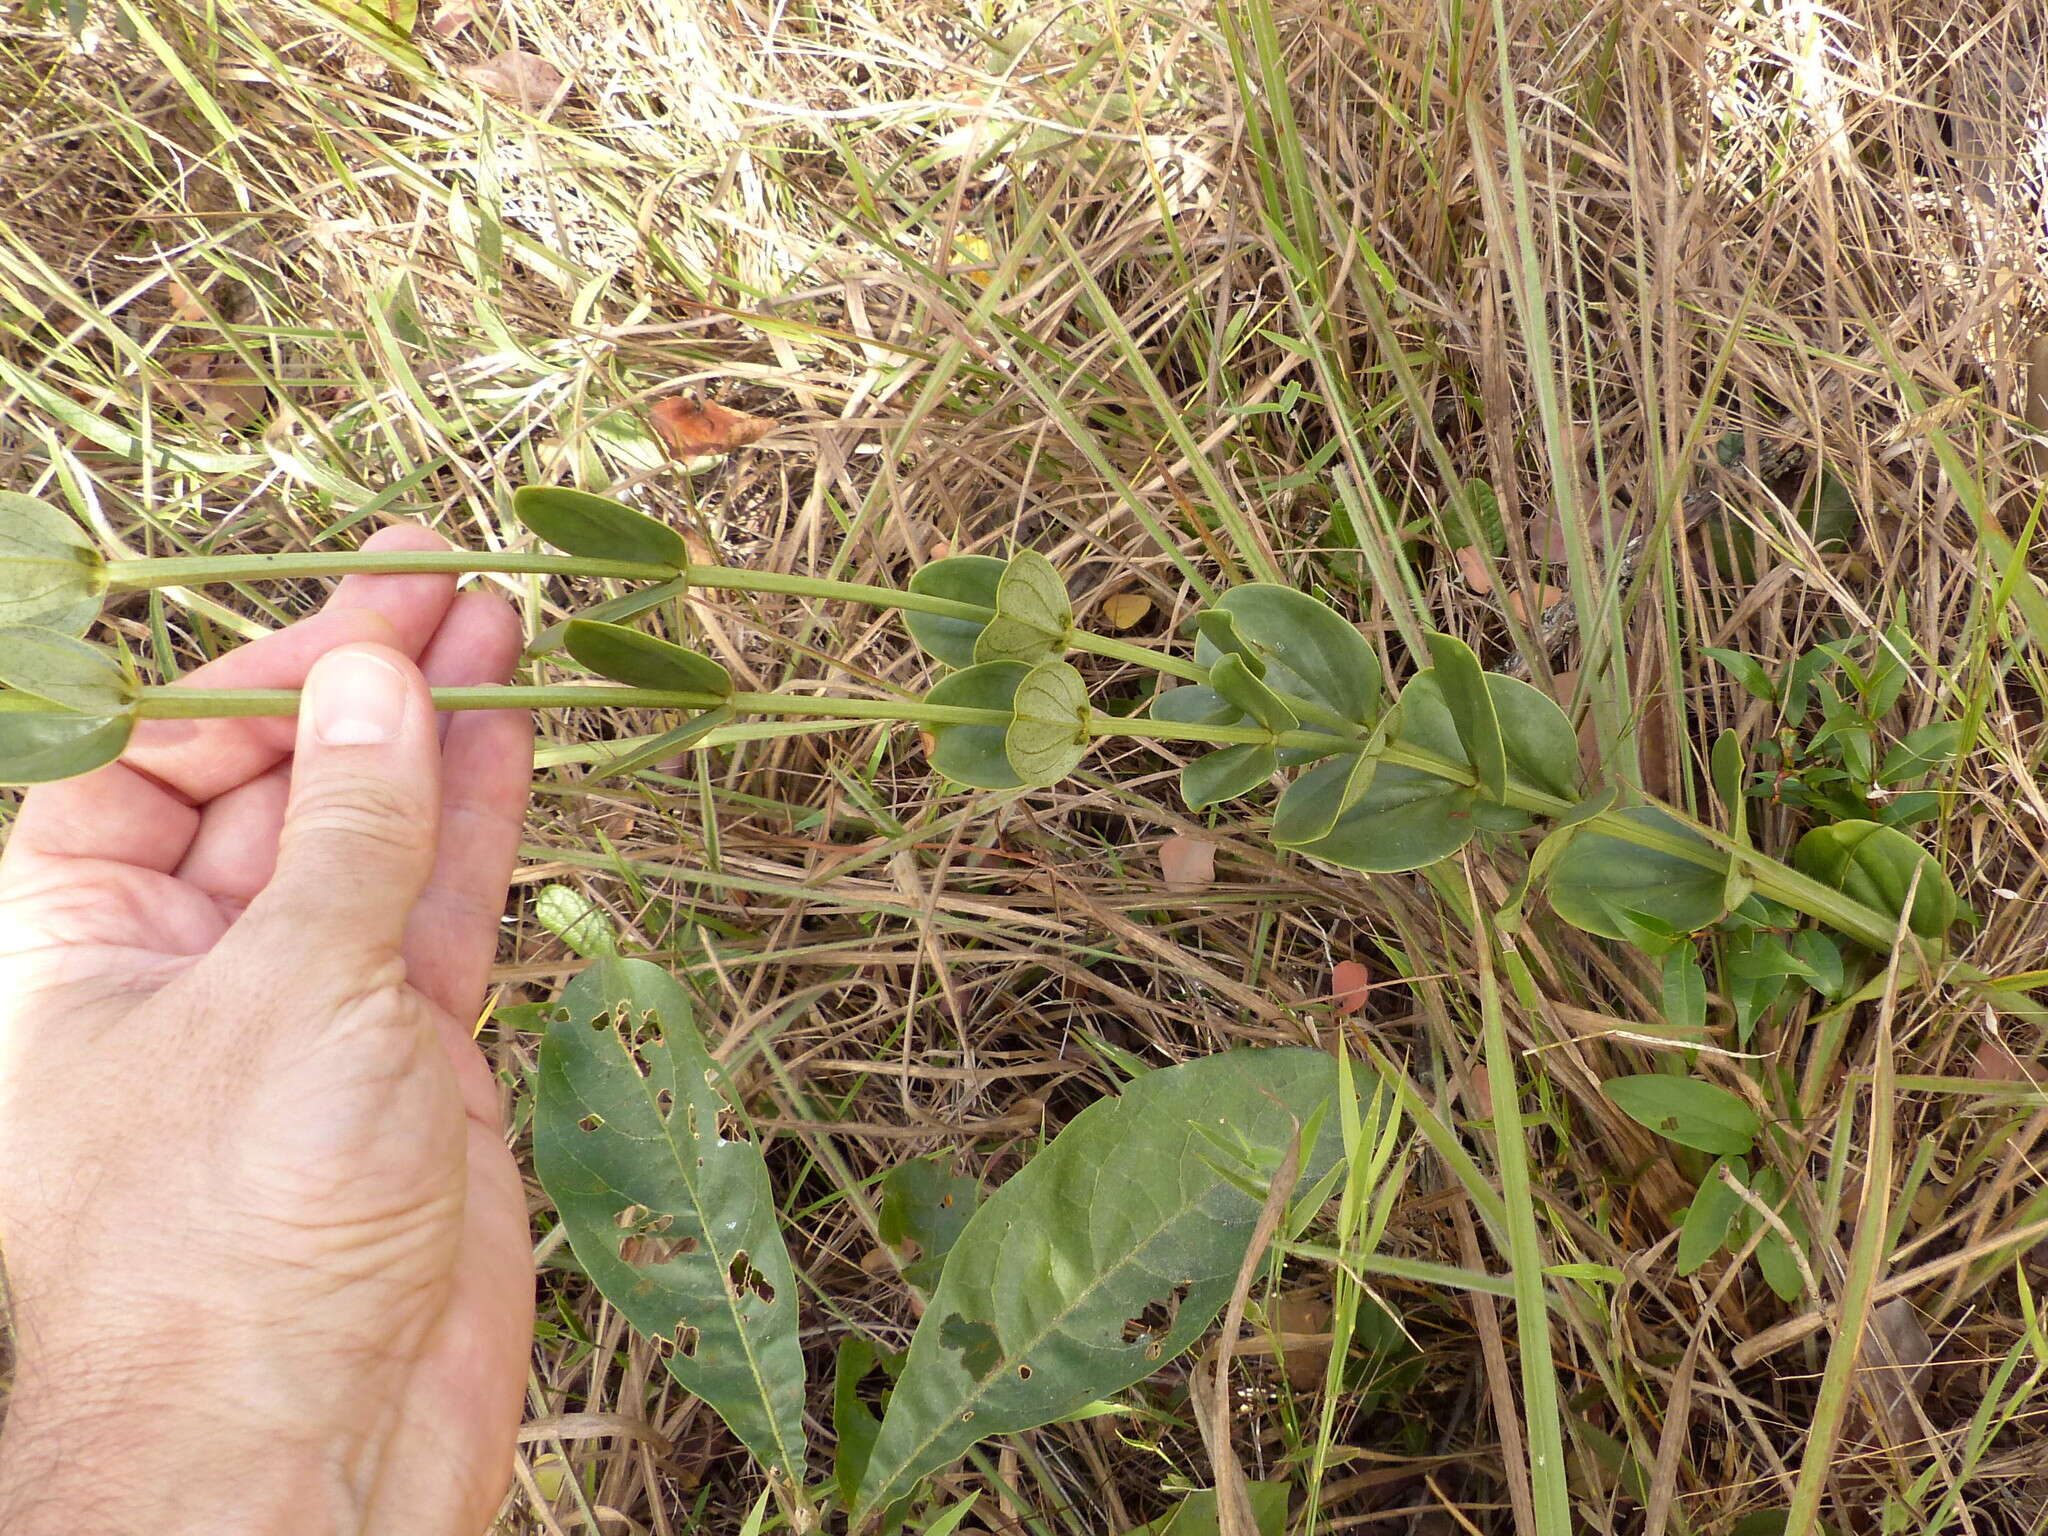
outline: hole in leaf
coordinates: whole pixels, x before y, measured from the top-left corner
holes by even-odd
[[[640,1225],[644,1218],[651,1214],[649,1208],[639,1204],[628,1204],[614,1216],[614,1225],[622,1230],[630,1230]]]
[[[602,1117],[593,1113],[585,1116],[578,1122],[579,1131],[590,1134],[605,1124]]]
[[[720,1141],[745,1143],[752,1139],[745,1125],[736,1112],[726,1108],[719,1111],[717,1118],[717,1134]]]
[[[679,1322],[674,1331],[674,1351],[687,1359],[695,1358],[700,1335],[699,1329],[694,1326]]]
[[[553,1023],[567,1023],[572,1019],[571,1011],[565,1007],[558,1007],[553,1009],[550,1016]]]
[[[1191,1284],[1183,1283],[1174,1287],[1168,1295],[1151,1303],[1140,1312],[1124,1321],[1121,1337],[1125,1343],[1154,1345],[1173,1327],[1180,1307],[1191,1289]],[[1148,1349],[1146,1358],[1158,1358],[1157,1354]]]
[[[736,1296],[743,1291],[751,1293],[765,1304],[773,1304],[776,1292],[765,1276],[752,1263],[743,1249],[735,1254],[727,1272],[732,1292]]]
[[[646,1267],[669,1263],[680,1256],[695,1252],[699,1246],[695,1238],[687,1236],[676,1238],[661,1237],[642,1233],[628,1237],[621,1243],[620,1256],[623,1262],[636,1267]]]
[[[945,1319],[940,1328],[939,1338],[942,1346],[960,1352],[963,1367],[976,1378],[984,1377],[999,1364],[1001,1351],[998,1336],[987,1324],[971,1320],[959,1314],[953,1314]]]
[[[1029,1364],[1021,1363],[1016,1367],[1016,1375],[1020,1381],[1029,1381],[1033,1374],[1032,1368]]]
[[[655,1103],[658,1114],[665,1119],[671,1114],[674,1103],[674,1094],[669,1090],[663,1089],[658,1091],[655,1097]]]

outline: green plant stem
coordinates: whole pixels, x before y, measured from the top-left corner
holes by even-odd
[[[105,569],[106,591],[120,593],[245,580],[273,580],[365,574],[475,573],[537,574],[625,580],[668,581],[680,579],[689,586],[722,590],[760,591],[858,602],[974,621],[986,621],[993,611],[977,605],[882,586],[709,565],[672,566],[531,552],[480,553],[460,550],[368,551],[263,555],[173,557],[111,562]]]

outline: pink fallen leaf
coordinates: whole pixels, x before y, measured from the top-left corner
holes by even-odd
[[[1185,835],[1175,835],[1164,840],[1159,846],[1159,860],[1163,881],[1171,891],[1190,892],[1208,888],[1214,880],[1217,845],[1206,840]]]
[[[493,96],[525,108],[536,110],[550,105],[565,86],[566,76],[552,64],[534,55],[518,50],[507,50],[481,62],[460,67],[455,72],[457,76]]]
[[[1355,959],[1336,962],[1331,971],[1331,996],[1337,1014],[1347,1016],[1359,1012],[1369,999],[1371,987],[1367,968]]]
[[[1467,587],[1476,595],[1485,596],[1493,590],[1493,584],[1481,552],[1476,546],[1463,546],[1454,551],[1454,558],[1460,573]]]
[[[1526,597],[1523,589],[1510,590],[1505,595],[1505,604],[1517,620],[1526,624],[1532,621],[1532,605],[1538,615],[1545,612],[1565,597],[1563,592],[1546,584],[1535,587],[1535,602],[1531,604]]]

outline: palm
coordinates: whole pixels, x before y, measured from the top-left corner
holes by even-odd
[[[402,968],[384,984],[336,988],[345,1002],[306,1033],[238,1030],[237,1014],[320,1009],[318,996],[278,997],[265,976],[318,952],[318,932],[252,937],[241,916],[272,878],[290,785],[291,720],[146,722],[119,765],[30,795],[7,847],[0,915],[0,992],[12,988],[13,1070],[22,1082],[98,1084],[108,1110],[174,1142],[200,1105],[232,1129],[231,1177],[204,1196],[205,1239],[276,1262],[320,1351],[377,1360],[376,1498],[367,1529],[416,1529],[429,1508],[475,1530],[494,1512],[522,1383],[533,1296],[522,1180],[502,1136],[496,1083],[472,1040],[525,801],[531,731],[523,716],[460,716],[444,734],[439,832],[432,877],[407,922]],[[376,639],[415,657],[432,685],[499,682],[518,655],[520,632],[509,608],[438,577],[353,577],[320,616],[226,657],[190,680],[196,687],[296,686],[314,659],[340,644]],[[420,530],[389,530],[373,542],[385,548],[439,545]],[[66,1114],[53,1107],[48,1124],[17,1123],[21,1137],[64,1135]],[[35,1013],[65,1016],[62,1033],[33,1028]]]

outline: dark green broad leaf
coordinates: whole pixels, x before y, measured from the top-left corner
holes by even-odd
[[[1010,720],[996,724],[933,725],[929,728],[933,743],[931,764],[948,778],[969,787],[985,789],[1020,788],[1025,782],[1011,765],[1006,751]],[[974,665],[943,678],[925,695],[928,704],[1011,712],[1019,686],[1032,669],[1020,661],[999,661]]]
[[[1065,652],[1072,627],[1071,604],[1063,577],[1046,557],[1034,550],[1020,550],[1007,563],[996,588],[996,613],[974,643],[974,658],[977,663],[1006,660],[1021,661],[1032,665],[1059,658]]]
[[[135,701],[134,684],[112,653],[72,635],[31,625],[0,628],[0,685],[75,712],[105,718],[126,713]]]
[[[1482,794],[1489,800],[1500,801],[1506,792],[1507,760],[1501,723],[1496,713],[1488,678],[1471,649],[1453,636],[1430,631],[1425,638],[1435,665],[1431,670],[1435,688],[1452,720],[1464,760],[1472,765]]]
[[[1210,669],[1210,686],[1216,693],[1267,730],[1277,733],[1295,729],[1300,724],[1297,715],[1251,668],[1242,655],[1230,654],[1219,657]]]
[[[1568,719],[1555,702],[1530,685],[1497,673],[1483,673],[1504,749],[1507,782],[1564,798],[1577,799],[1579,745]],[[1469,763],[1460,731],[1443,694],[1438,668],[1418,672],[1401,691],[1397,739],[1460,763]]]
[[[914,1243],[917,1252],[903,1263],[902,1273],[907,1281],[928,1293],[938,1284],[946,1258],[980,1202],[980,1186],[977,1180],[954,1172],[947,1159],[926,1156],[900,1165],[884,1177],[878,1214],[878,1234],[883,1242],[897,1247]]]
[[[1603,1083],[1603,1091],[1622,1111],[1654,1133],[1686,1146],[1718,1156],[1745,1156],[1751,1149],[1761,1126],[1754,1109],[1732,1092],[1703,1081],[1660,1073],[1612,1078]]]
[[[1615,814],[1698,850],[1711,861],[1699,864],[1674,852],[1640,846],[1589,826],[1581,828],[1551,867],[1546,893],[1556,914],[1580,929],[1613,939],[1636,938],[1631,916],[1647,917],[1677,933],[1693,932],[1718,920],[1725,911],[1727,861],[1713,846],[1662,811],[1651,807],[1630,807]]]
[[[0,491],[0,625],[35,625],[71,635],[83,634],[99,612],[105,577],[103,559],[85,531],[71,517],[39,500],[17,493]]]
[[[1298,845],[1298,851],[1333,864],[1363,872],[1384,873],[1417,869],[1436,862],[1461,849],[1478,830],[1473,814],[1477,798],[1470,787],[1422,771],[1383,761],[1377,767],[1364,794],[1336,819],[1326,836]]]
[[[849,1334],[841,1340],[835,1359],[833,1426],[835,1442],[834,1477],[841,1503],[850,1508],[865,1473],[881,1423],[859,1393],[861,1384],[877,1365],[877,1353],[869,1340],[858,1334]]]
[[[1196,614],[1195,623],[1199,644],[1206,649],[1212,649],[1217,658],[1232,656],[1239,657],[1254,676],[1263,679],[1266,669],[1265,659],[1239,631],[1235,619],[1228,610],[1212,607]]]
[[[1799,1258],[1785,1236],[1745,1202],[1743,1211],[1739,1214],[1732,1240],[1738,1244],[1745,1242],[1753,1231],[1764,1229],[1754,1252],[1758,1269],[1774,1292],[1786,1303],[1797,1302],[1807,1289]],[[1786,1180],[1774,1167],[1760,1167],[1750,1182],[1750,1191],[1778,1216],[1802,1254],[1810,1247],[1811,1230],[1790,1193]]]
[[[1740,1158],[1723,1158],[1711,1167],[1697,1189],[1680,1229],[1676,1258],[1677,1273],[1684,1277],[1697,1271],[1723,1248],[1739,1213],[1745,1208],[1739,1191],[1721,1178],[1724,1169],[1730,1172],[1738,1184],[1747,1185],[1749,1176],[1746,1163]]]
[[[1348,722],[1368,724],[1379,711],[1383,674],[1377,657],[1361,632],[1327,605],[1287,586],[1256,582],[1232,588],[1219,599],[1214,610],[1229,615],[1235,635],[1265,667],[1264,682],[1274,690],[1313,701]],[[1208,627],[1200,627],[1195,661],[1210,667],[1222,653]]]
[[[577,662],[610,680],[638,688],[711,695],[720,699],[732,694],[731,677],[720,664],[696,652],[626,626],[580,619],[569,622],[564,633],[564,647]]]
[[[1152,699],[1148,712],[1155,720],[1189,724],[1233,724],[1245,719],[1243,712],[1214,689],[1203,685],[1187,685],[1162,690]]]
[[[1278,756],[1272,747],[1255,742],[1226,746],[1189,762],[1182,770],[1180,784],[1184,799],[1190,809],[1197,810],[1245,794],[1269,781],[1278,768]]]
[[[1091,743],[1088,728],[1090,710],[1085,682],[1076,668],[1062,661],[1049,661],[1033,667],[1017,685],[1012,699],[1013,719],[1005,735],[1005,757],[1020,783],[1040,787],[1056,784],[1071,774],[1088,752]]]
[[[1008,562],[989,556],[961,554],[922,565],[909,579],[908,588],[912,593],[983,607],[994,613],[998,588]],[[962,670],[975,664],[975,648],[989,618],[975,620],[903,610],[904,623],[921,648],[946,665]]]
[[[1901,914],[1918,877],[1907,927],[1923,938],[1939,938],[1956,919],[1958,898],[1939,863],[1907,834],[1876,822],[1851,820],[1813,829],[1795,846],[1793,861],[1795,867],[1831,888],[1893,917]]]
[[[644,961],[604,958],[581,973],[559,998],[542,1045],[534,1130],[536,1168],[543,1187],[560,1212],[576,1257],[605,1298],[641,1333],[659,1342],[674,1378],[712,1407],[758,1460],[800,1484],[804,1466],[804,1361],[798,1345],[797,1284],[777,1223],[777,1208],[764,1161],[755,1143],[721,1134],[728,1107],[715,1085],[722,1079],[697,1030],[691,996],[664,969]]]
[[[609,498],[560,487],[525,487],[514,492],[514,511],[520,522],[545,542],[571,555],[592,559],[651,564],[679,570],[689,562],[684,540],[676,530]]]
[[[133,727],[133,717],[126,714],[108,718],[39,709],[30,713],[3,708],[15,700],[0,694],[0,784],[25,785],[59,780],[85,774],[116,760],[124,750]]]
[[[1370,744],[1361,753],[1338,755],[1303,771],[1287,786],[1276,806],[1269,836],[1277,846],[1301,848],[1328,837],[1344,814],[1362,800],[1371,789],[1379,764],[1374,746]]]
[[[861,1487],[853,1523],[903,1494],[986,1436],[1019,1432],[1060,1419],[1155,1372],[1208,1329],[1229,1293],[1259,1216],[1258,1184],[1270,1180],[1306,1126],[1314,1144],[1302,1148],[1301,1186],[1319,1179],[1341,1152],[1340,1116],[1327,1112],[1337,1091],[1335,1063],[1321,1051],[1236,1050],[1148,1073],[1078,1115],[1042,1152],[985,1202],[959,1237],[910,1347]]]
[[[1920,728],[1909,733],[1887,753],[1877,771],[1876,782],[1886,786],[1894,786],[1921,776],[1943,766],[1953,759],[1961,744],[1963,727],[1960,721],[1942,721]]]

